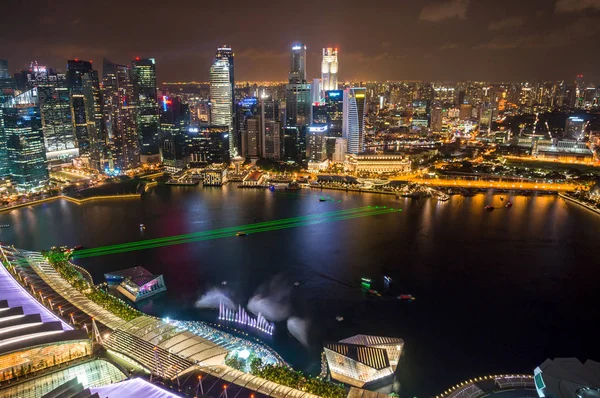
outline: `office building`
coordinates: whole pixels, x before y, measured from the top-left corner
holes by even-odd
[[[159,148],[160,139],[159,134],[159,114],[157,97],[156,76],[156,64],[154,58],[145,58],[147,59],[136,58],[132,63],[131,73],[136,105],[136,121],[139,140],[140,155],[142,163],[158,163],[161,161]]]
[[[323,48],[323,53],[321,67],[322,91],[334,90],[338,89],[338,48]]]
[[[262,156],[262,141],[260,132],[261,128],[261,124],[260,117],[254,116],[245,118],[244,127],[243,144],[245,147],[244,156],[255,159]]]
[[[135,93],[131,77],[131,69],[124,65],[118,65],[104,58],[103,67],[103,80],[104,118],[109,146],[107,155],[108,163],[104,172],[117,175],[127,170],[139,166],[140,161],[139,142],[137,128]]]
[[[312,85],[306,82],[306,46],[302,44],[296,44],[292,46],[291,57],[291,64],[288,82],[286,86],[286,118],[284,140],[284,148],[285,158],[299,162],[305,157],[306,149],[306,130],[310,122],[311,114],[311,103]]]
[[[431,130],[434,132],[440,132],[442,131],[443,123],[443,109],[440,107],[435,107],[431,109]]]
[[[282,160],[282,143],[281,126],[280,122],[274,121],[264,121],[264,157],[268,159],[277,160]]]
[[[307,139],[307,153],[306,157],[309,162],[317,162],[319,163],[327,159],[327,151],[326,146],[328,133],[327,128],[327,124],[313,124],[308,128]]]
[[[327,120],[329,132],[329,135],[333,137],[342,137],[343,112],[344,98],[343,90],[330,90],[325,92],[325,103],[327,110]]]
[[[11,77],[9,72],[8,63],[8,62],[9,61],[0,59],[0,79],[8,79]]]
[[[392,376],[397,366],[404,344],[403,339],[366,335],[358,335],[336,342],[326,343],[324,349],[327,362],[333,379],[357,387],[362,387],[366,384],[383,378]]]
[[[169,172],[177,172],[182,170],[187,164],[187,157],[186,153],[187,139],[188,132],[192,130],[197,132],[197,127],[190,127],[191,123],[191,116],[189,106],[182,103],[180,98],[163,95],[160,100],[160,125],[161,149],[164,167]]]
[[[87,125],[87,131],[89,143],[89,167],[98,171],[103,171],[107,154],[108,145],[106,128],[104,123],[103,102],[102,93],[100,87],[98,75],[96,71],[84,74],[82,78],[83,94],[85,109],[85,117]]]
[[[348,152],[354,154],[361,153],[364,149],[364,139],[366,102],[366,88],[349,88],[344,90],[343,99],[343,117],[342,134],[348,141]]]
[[[461,120],[468,120],[472,118],[473,105],[469,104],[464,104],[464,103],[460,105],[459,116]]]
[[[428,129],[430,126],[431,113],[430,105],[430,101],[424,100],[412,101],[412,112],[413,110],[411,126],[414,129]]]
[[[322,89],[321,79],[317,78],[315,78],[312,83],[311,86],[311,101],[312,103],[321,101],[323,92]]]
[[[49,181],[49,175],[46,160],[46,153],[44,143],[42,119],[37,88],[33,88],[21,94],[2,105],[0,127],[0,143],[3,147],[1,152],[2,156],[0,171],[6,175],[10,176],[11,180],[19,191],[33,191],[45,187]]]
[[[565,126],[565,134],[566,138],[570,139],[579,140],[583,140],[585,137],[585,129],[587,124],[584,118],[577,116],[571,116],[567,118]]]
[[[98,78],[97,71],[93,70],[91,62],[76,59],[67,61],[67,83],[69,90],[71,105],[71,111],[73,119],[73,127],[79,151],[79,156],[89,158],[90,152],[90,129],[94,123],[88,124],[89,121],[94,122],[94,119],[88,121],[88,116],[89,112],[86,111],[86,99],[84,93],[84,78],[86,77],[98,85]],[[91,115],[93,119],[94,114]]]
[[[210,126],[206,127],[190,128],[188,134],[187,142],[188,160],[193,166],[203,166],[213,164],[229,164],[230,159],[229,150],[229,128],[225,126]]]
[[[235,96],[234,91],[235,87],[234,72],[234,54],[232,50],[229,46],[222,46],[217,49],[215,60],[210,69],[210,95],[211,117],[211,125],[216,126],[226,126],[229,130],[229,151],[231,157],[237,156],[238,150],[237,133],[235,127],[234,114]]]
[[[327,106],[325,102],[313,102],[312,107],[312,124],[328,124],[328,117]]]
[[[0,60],[0,104],[4,103],[14,96],[15,85],[15,81],[10,75],[8,71],[8,61],[4,60]]]
[[[345,160],[346,153],[348,152],[348,140],[345,138],[341,138],[337,137],[339,138],[335,138],[335,148],[333,156],[333,161],[336,163],[343,163]]]
[[[237,140],[239,147],[239,154],[244,157],[249,156],[258,157],[260,135],[260,116],[262,112],[262,106],[255,97],[246,97],[236,103],[236,120],[237,126],[236,131],[238,132],[239,136]],[[249,155],[249,144],[253,146],[252,151],[253,155]],[[255,124],[259,122],[259,130],[255,131]],[[250,122],[250,124],[247,122],[250,118],[255,119]],[[253,131],[249,132],[249,127]],[[250,133],[253,137],[248,137]]]
[[[62,159],[67,159],[78,156],[78,149],[74,133],[69,92],[66,75],[33,62],[30,69],[22,71],[19,78],[23,91],[37,88],[37,92],[41,114],[47,160]]]

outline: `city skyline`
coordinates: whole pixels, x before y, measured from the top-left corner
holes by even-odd
[[[160,66],[157,70],[158,81],[207,81],[214,50],[221,43],[226,42],[237,50],[237,80],[286,80],[289,44],[303,41],[307,46],[307,77],[320,76],[321,50],[325,47],[339,48],[340,80],[482,80],[501,81],[570,79],[575,74],[582,73],[591,81],[599,81],[598,65],[600,54],[589,49],[590,41],[600,28],[600,2],[584,0],[536,0],[525,3],[510,0],[499,3],[491,1],[447,0],[418,1],[413,3],[387,4],[381,1],[362,5],[329,1],[318,14],[310,12],[317,4],[309,1],[295,11],[296,17],[289,21],[289,6],[285,4],[266,5],[260,2],[225,10],[221,5],[213,4],[194,13],[199,5],[181,4],[190,12],[180,13],[180,7],[149,1],[143,4],[146,11],[144,25],[170,27],[149,35],[146,29],[135,29],[136,22],[130,20],[128,10],[140,9],[137,2],[120,5],[120,13],[102,13],[117,4],[111,0],[106,0],[98,12],[82,13],[79,6],[66,2],[59,8],[46,5],[24,8],[12,3],[6,5],[6,14],[14,16],[1,24],[0,33],[5,40],[0,45],[0,54],[9,60],[10,71],[14,72],[33,60],[62,69],[68,59],[90,59],[99,65],[103,56],[120,62],[138,57],[155,57]],[[198,32],[194,28],[197,19],[208,15],[222,15],[232,22]],[[17,28],[24,17],[42,27],[44,34]],[[248,19],[270,21],[254,25],[252,35],[245,34]],[[106,30],[105,26],[128,26],[125,37],[120,29]],[[301,24],[305,17],[314,19],[312,24]],[[270,40],[254,40],[264,36]],[[79,34],[83,28],[88,34]]]

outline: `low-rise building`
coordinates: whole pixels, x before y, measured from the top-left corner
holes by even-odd
[[[126,297],[135,302],[149,297],[166,290],[166,286],[162,275],[154,275],[142,267],[139,266],[123,270],[104,274],[108,283],[118,284],[117,290]]]
[[[347,169],[356,173],[376,173],[380,174],[393,173],[406,173],[411,171],[411,162],[407,156],[399,154],[358,154],[356,155],[350,156],[347,162]]]

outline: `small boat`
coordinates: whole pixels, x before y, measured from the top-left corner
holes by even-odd
[[[238,232],[237,231],[236,236],[241,237],[241,236],[245,236],[248,234],[244,232]]]
[[[227,285],[227,281],[222,281],[222,283],[220,283],[224,286]]]
[[[140,226],[140,229],[145,229],[145,226],[142,222],[139,226]]]
[[[339,315],[335,317],[336,321],[340,322],[344,320],[344,317]]]
[[[410,294],[402,294],[396,298],[403,300],[411,300],[409,301],[415,300],[415,297]]]
[[[0,228],[7,228],[11,226],[8,224],[2,224],[1,226],[0,224]]]
[[[485,210],[489,212],[492,212],[495,208],[494,206],[488,205],[486,207],[485,205]]]
[[[508,201],[510,202],[508,202],[505,204],[505,208],[509,208],[512,207],[513,203],[512,205],[512,202]]]
[[[384,276],[384,281],[388,283],[391,283],[392,282],[392,278],[391,278],[388,276]]]
[[[370,289],[369,288],[368,293],[376,296],[381,297],[381,295],[378,291],[373,289]]]
[[[297,281],[293,283],[294,287],[299,287],[300,286],[300,282]]]
[[[300,185],[295,181],[288,183],[285,189],[288,190],[297,190],[301,189]]]
[[[75,250],[79,250],[83,249],[83,245],[77,245],[73,247],[74,252]]]
[[[321,202],[325,202],[328,200],[326,198],[322,197],[320,197],[319,200]]]

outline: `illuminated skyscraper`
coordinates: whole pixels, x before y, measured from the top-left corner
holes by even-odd
[[[327,119],[329,135],[333,137],[342,137],[342,132],[344,95],[342,90],[330,90],[325,92],[325,102],[327,109]]]
[[[581,140],[585,139],[585,129],[587,124],[584,118],[577,116],[571,116],[566,119],[565,131],[566,137],[570,139]]]
[[[291,65],[289,75],[289,83],[306,83],[306,45],[302,44],[296,44],[292,46],[291,61]]]
[[[438,106],[431,109],[431,128],[433,132],[440,132],[442,131],[443,123],[443,112],[442,108]]]
[[[71,103],[71,110],[73,118],[73,126],[77,143],[79,150],[79,155],[83,157],[89,157],[90,151],[90,135],[87,115],[83,84],[84,78],[87,74],[91,82],[98,84],[98,80],[97,71],[92,70],[92,63],[87,61],[77,60],[67,60],[67,82],[69,90]],[[92,113],[91,118],[95,117]]]
[[[348,140],[348,152],[354,154],[361,153],[364,149],[364,124],[366,108],[366,88],[347,88],[344,92],[342,136]]]
[[[291,65],[288,84],[286,86],[286,128],[284,140],[285,140],[285,157],[291,160],[300,161],[305,157],[306,143],[306,130],[310,122],[311,114],[311,91],[312,85],[306,82],[306,46],[302,44],[296,44],[292,46],[291,59]]]
[[[8,61],[4,60],[0,60],[0,104],[7,101],[14,96],[15,84],[14,79],[10,75],[8,71]]]
[[[9,61],[0,59],[0,79],[6,79],[10,78],[10,75],[8,67],[8,62]]]
[[[140,161],[139,143],[136,125],[136,99],[131,78],[131,69],[126,66],[116,64],[104,58],[103,68],[104,104],[104,118],[109,146],[108,155],[108,166],[105,170],[111,173],[118,174],[124,171],[138,166]]]
[[[140,143],[140,149],[141,161],[144,163],[160,163],[159,140],[159,117],[157,95],[155,58],[149,58],[143,59],[137,58],[132,61],[132,68],[131,68],[136,107],[137,127],[138,135]]]
[[[42,125],[42,118],[39,106],[38,91],[35,87],[13,98],[4,104],[0,110],[0,141],[3,145],[2,153],[3,157],[0,162],[3,167],[1,171],[4,175],[8,174],[18,190],[31,191],[42,187],[48,183],[49,179],[48,169],[46,163],[46,156]]]
[[[20,75],[26,90],[37,88],[46,151],[46,155],[49,160],[59,158],[67,158],[79,155],[73,128],[69,90],[65,74],[58,73],[54,70],[33,62],[30,69],[22,71]]]
[[[323,55],[321,67],[322,89],[323,91],[334,90],[338,89],[338,48],[323,48]]]
[[[231,158],[238,155],[238,145],[234,119],[234,102],[235,98],[234,93],[235,84],[234,77],[234,54],[229,46],[223,46],[218,48],[216,55],[215,60],[210,69],[210,93],[211,115],[211,125],[216,126],[224,126],[229,128],[229,150]]]

